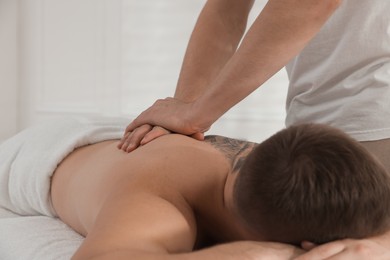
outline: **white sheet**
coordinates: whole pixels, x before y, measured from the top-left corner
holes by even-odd
[[[69,260],[80,245],[84,238],[69,227],[58,219],[45,216],[19,216],[4,209],[0,208],[0,260]]]

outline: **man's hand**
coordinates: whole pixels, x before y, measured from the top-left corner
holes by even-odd
[[[229,243],[217,245],[203,250],[193,252],[185,256],[189,256],[188,260],[189,259],[207,259],[246,260],[292,260],[306,252],[300,248],[291,245],[279,243],[269,242],[241,241]]]
[[[293,260],[293,259],[305,252],[302,249],[286,244],[266,242],[240,241],[242,242],[234,242],[211,247],[203,250],[190,252],[189,253],[171,254],[151,252],[145,252],[138,250],[133,251],[131,250],[116,250],[112,252],[102,254],[88,259],[95,260],[127,259],[159,260],[199,260],[197,259],[208,260],[222,259],[227,260]]]
[[[387,243],[381,243],[379,239],[385,239],[384,237],[377,239],[367,239],[357,240],[349,239],[336,241],[317,246],[307,242],[302,243],[302,247],[306,250],[310,250],[310,251],[296,258],[296,260],[373,260],[371,259],[380,260],[390,260],[390,249],[386,245],[390,241],[382,241]]]

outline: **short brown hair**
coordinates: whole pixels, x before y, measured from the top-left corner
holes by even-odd
[[[298,244],[304,240],[321,243],[344,238],[361,238],[382,233],[389,227],[390,205],[390,179],[383,166],[373,157],[357,142],[341,131],[328,126],[316,124],[303,124],[289,127],[277,133],[259,145],[248,155],[237,177],[234,189],[235,206],[239,215],[254,231],[260,232],[268,238],[267,240]]]

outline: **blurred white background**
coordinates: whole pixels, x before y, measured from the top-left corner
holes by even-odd
[[[173,95],[181,64],[190,34],[205,0],[18,0],[0,0],[0,142],[24,128],[48,118],[64,115],[87,116],[124,116],[130,119],[136,116],[150,105],[157,99]],[[287,85],[287,77],[284,70],[277,74],[257,91],[221,118],[208,133],[224,135],[255,141],[261,141],[284,126],[285,100]],[[258,0],[252,12],[251,21],[256,17],[267,0]]]

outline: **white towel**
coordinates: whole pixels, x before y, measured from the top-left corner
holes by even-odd
[[[118,139],[123,135],[124,128],[129,121],[125,119],[109,118],[91,120],[87,119],[63,118],[48,121],[24,130],[15,136],[7,140],[0,145],[0,206],[17,214],[27,216],[39,215],[54,216],[56,215],[51,203],[50,194],[50,183],[51,177],[57,166],[68,154],[78,147],[106,140],[114,139]]]

